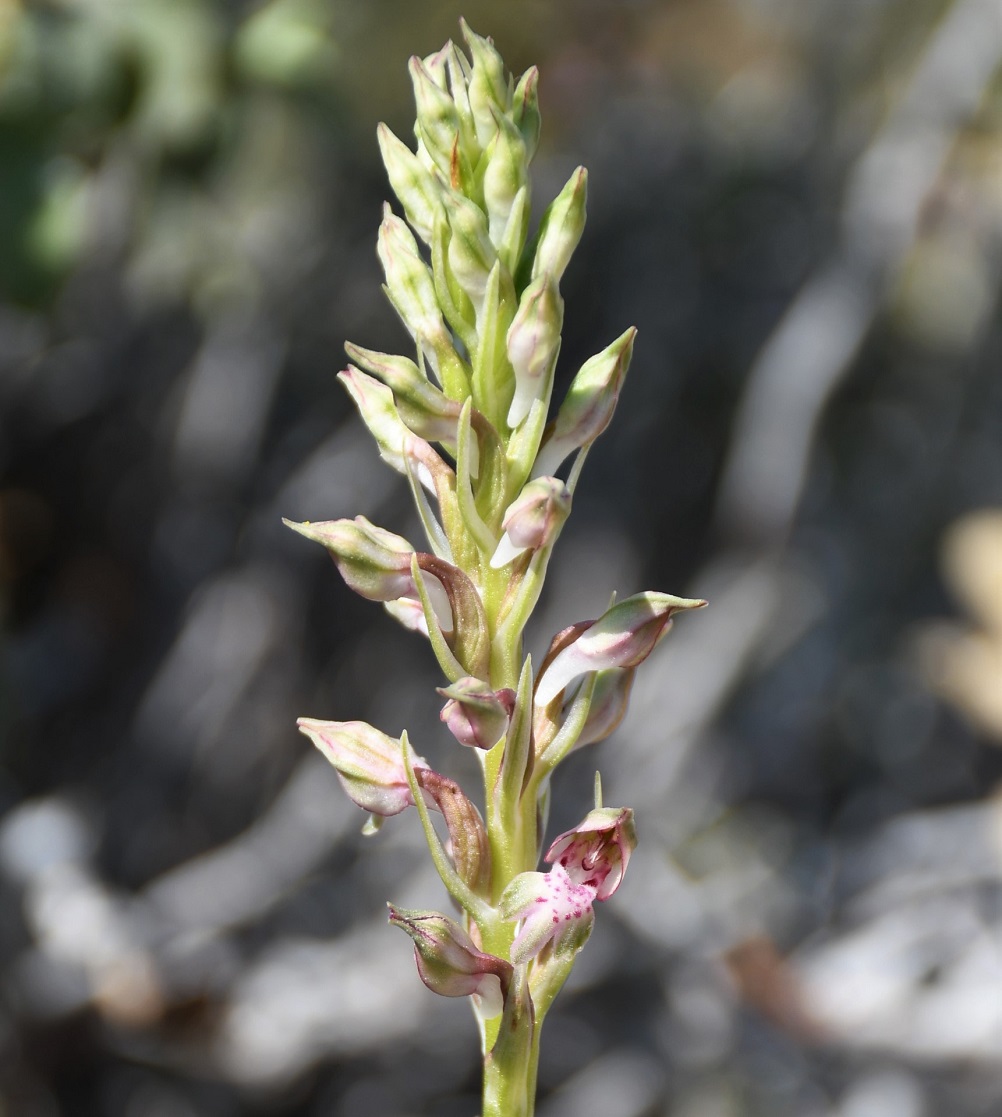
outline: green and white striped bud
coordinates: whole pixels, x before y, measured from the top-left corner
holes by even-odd
[[[504,115],[495,113],[496,134],[486,150],[485,157],[487,164],[484,171],[483,186],[484,202],[488,216],[490,237],[494,245],[501,245],[516,196],[528,183],[527,162],[525,144],[520,132],[511,119]]]
[[[494,122],[495,109],[506,114],[511,111],[511,90],[502,59],[490,39],[476,35],[466,22],[462,20],[462,30],[472,56],[473,66],[468,85],[469,98],[476,129],[477,138],[481,148],[486,149],[494,134],[496,126]]]
[[[371,351],[347,342],[345,348],[348,355],[368,372],[377,377],[391,389],[398,413],[406,427],[425,440],[455,444],[461,406],[432,384],[413,361],[403,356]]]
[[[416,242],[406,223],[394,214],[387,204],[379,233],[377,251],[386,279],[386,293],[418,346],[430,353],[435,353],[447,333],[436,296],[433,278],[427,265],[421,256]]]
[[[480,321],[488,278],[497,258],[497,251],[491,240],[485,216],[477,205],[455,192],[450,192],[447,203],[447,218],[451,233],[447,251],[448,265],[457,282],[472,302],[478,322]]]
[[[440,87],[424,62],[415,56],[411,58],[409,66],[417,111],[415,134],[446,181],[456,187],[470,178],[470,165],[466,153],[474,137],[463,135],[463,124],[455,103],[444,88]],[[443,60],[442,77],[445,72]]]
[[[531,273],[532,279],[544,273],[550,273],[556,282],[560,280],[581,238],[586,221],[587,171],[584,167],[578,167],[573,173],[565,186],[544,213],[537,238]]]
[[[497,570],[513,561],[527,550],[538,550],[552,544],[570,511],[571,495],[566,485],[555,477],[542,477],[529,482],[507,510],[503,520],[504,533],[489,564]]]
[[[526,164],[530,163],[537,149],[541,126],[541,118],[538,103],[538,68],[533,66],[523,74],[516,87],[513,98],[513,120],[519,130],[524,142]]]
[[[351,395],[363,420],[376,442],[380,457],[395,471],[404,475],[413,472],[424,487],[441,498],[442,485],[448,487],[451,470],[426,440],[418,436],[403,422],[389,387],[350,365],[337,376]]]
[[[523,292],[514,318],[506,336],[507,354],[515,375],[515,390],[507,417],[508,426],[514,429],[527,417],[534,401],[540,399],[547,402],[561,340],[564,305],[555,281],[548,272],[533,281]]]
[[[579,448],[590,446],[607,427],[613,416],[632,355],[636,329],[631,327],[605,349],[584,363],[572,381],[552,426],[542,445],[533,468],[533,475],[554,474],[567,456]]]
[[[384,124],[380,123],[377,128],[377,135],[383,160],[391,186],[404,210],[407,220],[424,242],[430,244],[436,221],[443,215],[442,186],[433,173],[424,166],[419,158]]]

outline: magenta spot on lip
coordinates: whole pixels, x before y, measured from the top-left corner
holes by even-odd
[[[553,915],[552,918],[552,922],[555,923],[559,923],[559,918],[557,915]]]

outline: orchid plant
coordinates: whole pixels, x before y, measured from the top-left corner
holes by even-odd
[[[470,997],[479,1028],[484,1062],[482,1117],[532,1117],[541,1027],[593,926],[595,903],[609,899],[622,881],[637,839],[631,809],[603,807],[597,777],[595,805],[576,827],[544,843],[553,771],[573,750],[608,737],[624,717],[635,670],[668,632],[674,614],[706,603],[648,591],[613,604],[601,617],[573,624],[555,636],[537,667],[523,650],[523,637],[590,448],[612,418],[632,353],[635,330],[630,328],[579,369],[551,419],[551,396],[564,316],[560,282],[584,228],[587,172],[579,167],[545,211],[531,240],[529,167],[541,130],[535,66],[514,82],[492,43],[462,24],[468,55],[451,42],[435,55],[409,63],[417,109],[415,152],[381,124],[377,138],[404,219],[386,207],[377,243],[388,295],[414,342],[416,359],[346,345],[352,364],[339,374],[387,464],[407,478],[427,540],[427,551],[363,518],[288,525],[327,548],[347,585],[426,638],[445,678],[441,719],[455,741],[475,752],[483,772],[483,814],[456,781],[431,769],[402,734],[398,740],[365,723],[300,719],[299,726],[332,764],[348,797],[371,816],[364,829],[373,834],[386,818],[415,808],[440,879],[459,910],[457,916],[389,907],[390,922],[411,936],[420,980],[441,996]],[[443,816],[441,837],[432,813]]]

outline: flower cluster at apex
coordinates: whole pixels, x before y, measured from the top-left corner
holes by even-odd
[[[589,449],[611,420],[630,361],[635,333],[632,327],[580,367],[551,420],[551,397],[564,311],[559,285],[584,228],[587,173],[579,167],[545,211],[531,240],[529,167],[538,139],[537,70],[510,79],[494,46],[462,25],[469,56],[452,44],[410,66],[417,109],[415,152],[381,124],[378,137],[388,176],[406,220],[386,208],[377,243],[388,296],[415,344],[415,359],[347,345],[352,364],[339,375],[386,463],[408,479],[427,543],[425,550],[362,517],[288,525],[326,547],[348,586],[427,638],[444,676],[442,720],[455,739],[481,758],[484,777],[484,816],[454,780],[432,770],[411,748],[406,734],[395,739],[362,722],[301,719],[300,727],[333,765],[348,796],[371,815],[367,830],[415,806],[441,880],[464,914],[462,925],[438,913],[390,909],[390,920],[413,938],[420,977],[430,989],[447,996],[472,996],[482,1022],[526,1004],[537,1026],[592,928],[594,902],[609,899],[621,882],[636,840],[632,810],[595,807],[578,826],[555,839],[546,855],[549,871],[538,872],[553,771],[572,749],[608,737],[624,715],[634,673],[668,631],[674,614],[705,603],[647,591],[613,605],[599,618],[573,624],[555,637],[537,673],[522,648],[523,629],[536,603]],[[441,813],[449,837],[441,841],[429,812]]]

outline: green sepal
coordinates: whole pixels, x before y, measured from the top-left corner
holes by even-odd
[[[423,487],[418,480],[408,460],[407,465],[407,478],[419,517],[422,523],[428,543],[433,553],[443,560],[454,564],[455,561],[449,541],[441,524],[435,515]]]
[[[434,229],[431,244],[433,278],[439,305],[446,319],[469,353],[473,352],[477,342],[476,315],[472,301],[457,281],[448,262],[448,246],[451,230],[443,216]]]
[[[507,431],[506,417],[514,390],[514,374],[507,356],[505,338],[516,309],[514,291],[509,274],[498,259],[490,273],[484,295],[483,308],[478,325],[479,333],[478,345],[474,356],[472,384],[474,403],[500,433]]]
[[[470,466],[471,455],[476,445],[471,429],[472,400],[468,399],[464,405],[458,423],[456,473],[456,490],[460,513],[466,528],[485,559],[489,558],[497,544],[497,539],[482,519],[477,508],[471,485]]]
[[[565,717],[556,734],[543,752],[538,761],[538,768],[544,774],[552,771],[568,754],[574,747],[587,721],[598,677],[597,672],[588,676],[585,682],[578,690],[571,702]]]
[[[458,873],[442,844],[432,822],[422,789],[415,772],[407,732],[401,734],[401,746],[404,766],[408,782],[421,823],[432,860],[446,889],[459,905],[477,921],[488,921],[494,916],[491,907],[474,892]]]
[[[418,561],[418,555],[414,554],[411,565],[412,575],[423,610],[430,644],[439,666],[450,682],[455,682],[468,674],[449,646],[440,627],[426,588]]]
[[[523,664],[516,692],[516,702],[504,748],[498,783],[495,789],[495,796],[499,798],[499,811],[503,819],[506,833],[511,834],[518,828],[520,816],[519,803],[523,790],[532,774],[532,754],[533,678],[531,657],[527,656]]]
[[[537,66],[532,66],[521,77],[515,89],[513,97],[513,119],[521,134],[525,145],[525,156],[527,165],[531,161],[537,149],[541,126],[541,119],[538,102],[538,84],[539,72]]]
[[[500,259],[511,274],[514,275],[526,243],[530,216],[530,191],[527,184],[519,190],[514,199],[502,237],[497,246]]]

